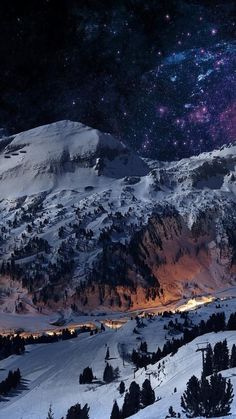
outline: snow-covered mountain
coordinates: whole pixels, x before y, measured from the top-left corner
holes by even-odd
[[[214,293],[215,289],[227,288],[236,282],[236,171],[236,146],[232,144],[219,150],[171,163],[144,160],[112,136],[70,121],[61,121],[25,132],[0,140],[0,225],[1,229],[0,250],[3,263],[1,270],[1,310],[20,311],[33,311],[45,306],[53,308],[70,307],[78,311],[97,311],[100,307],[113,310],[122,310],[161,305],[183,298],[204,293]]]
[[[68,121],[61,121],[27,131],[10,138],[7,145],[2,151],[0,165],[0,177],[1,181],[0,192],[3,197],[17,197],[35,194],[46,191],[51,192],[56,190],[80,188],[85,182],[98,183],[97,176],[102,174],[108,178],[117,178],[135,174],[144,175],[147,171],[146,166],[141,159],[129,151],[125,145],[114,139],[111,135],[102,133],[76,122]]]

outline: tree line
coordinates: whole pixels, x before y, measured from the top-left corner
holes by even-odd
[[[225,370],[236,367],[236,346],[234,343],[231,349],[231,354],[229,351],[226,339],[216,343],[213,348],[210,344],[207,345],[206,352],[204,359],[202,375],[200,381],[196,376],[192,376],[188,382],[187,387],[181,399],[181,406],[189,419],[190,418],[201,416],[208,418],[212,417],[227,416],[230,412],[230,407],[234,396],[233,391],[233,387],[230,380],[228,380],[221,375],[219,371]],[[230,323],[235,317],[234,313],[231,318]]]
[[[53,333],[52,335],[44,334],[39,336],[35,336],[31,335],[27,337],[21,337],[18,333],[16,336],[12,335],[8,335],[6,336],[0,335],[0,360],[8,357],[9,356],[14,354],[19,355],[25,352],[25,345],[32,344],[50,343],[57,342],[61,340],[65,340],[75,338],[81,333],[87,332],[91,332],[91,328],[84,326],[78,330],[71,331],[67,328],[63,329],[58,333]]]
[[[228,348],[226,339],[218,342],[212,347],[209,343],[207,346],[205,358],[204,357],[203,372],[204,376],[208,376],[223,370],[236,367],[236,346],[234,343],[231,349],[231,354]]]
[[[6,379],[0,382],[0,395],[6,395],[12,390],[17,388],[21,381],[21,374],[19,368],[17,370],[13,371],[10,370]]]
[[[52,335],[47,334],[43,334],[39,336],[35,336],[31,335],[25,338],[24,337],[25,344],[31,344],[50,343],[57,342],[61,340],[65,340],[73,338],[75,338],[78,336],[78,332],[76,330],[72,331],[70,331],[70,330],[66,328],[61,330],[61,331],[57,333],[53,333]],[[91,330],[85,326],[85,330],[82,330],[87,332]]]
[[[69,408],[65,417],[65,419],[89,419],[89,408],[87,404],[85,404],[82,408],[81,405],[78,403]],[[54,419],[54,415],[53,413],[52,406],[50,406],[48,411],[47,418],[45,419]],[[60,418],[63,419],[64,419],[64,417]]]
[[[175,338],[169,341],[164,344],[162,350],[159,346],[156,352],[148,353],[138,350],[134,349],[131,355],[131,361],[135,364],[137,368],[145,367],[150,364],[154,364],[158,362],[167,355],[176,353],[180,347],[190,342],[199,336],[212,332],[216,332],[228,330],[236,330],[236,313],[232,313],[229,318],[228,322],[226,322],[225,313],[221,312],[219,313],[213,313],[207,321],[201,320],[201,322],[197,325],[185,327],[183,330],[182,337],[177,339]]]
[[[200,381],[196,376],[192,376],[188,382],[187,387],[181,398],[181,407],[188,418],[200,417],[204,417],[208,418],[225,416],[229,414],[232,401],[234,396],[233,391],[233,387],[230,380],[227,380],[220,374],[215,373],[210,376],[209,380],[202,374]]]
[[[150,381],[147,378],[143,383],[141,388],[135,381],[131,382],[129,389],[125,395],[124,402],[122,408],[120,409],[116,401],[114,402],[110,417],[110,419],[124,419],[129,417],[136,413],[140,410],[154,403],[155,401],[155,394],[153,389],[152,389]],[[75,406],[71,406],[67,412],[65,419],[89,419],[89,408],[87,404],[82,408],[78,402]],[[47,419],[54,419],[53,411],[51,405],[49,408]],[[121,382],[119,388],[120,393],[123,394],[125,390],[124,382]]]
[[[155,401],[155,393],[151,385],[150,380],[146,379],[145,380],[142,385],[142,388],[134,381],[131,382],[129,389],[126,393],[124,399],[123,405],[121,409],[119,407],[116,401],[114,402],[111,414],[109,419],[124,419],[129,417],[133,415],[139,411],[139,410],[144,408],[154,403]]]
[[[6,336],[0,335],[0,359],[2,359],[6,358],[11,355],[15,354],[19,355],[25,352],[25,342],[23,338],[18,335],[15,336],[11,335]]]
[[[119,378],[120,372],[118,367],[115,368],[107,362],[106,361],[106,365],[104,369],[103,376],[103,381],[108,384],[109,383]],[[88,367],[86,367],[80,375],[79,380],[80,384],[91,384],[96,377],[95,377],[93,373],[92,368]]]

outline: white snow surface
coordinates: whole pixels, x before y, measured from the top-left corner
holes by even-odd
[[[48,409],[51,402],[55,419],[60,419],[71,405],[80,402],[83,406],[86,402],[90,407],[90,419],[109,419],[113,403],[115,398],[121,408],[124,397],[119,394],[118,387],[121,378],[125,383],[127,389],[133,380],[133,365],[125,361],[124,367],[121,356],[122,346],[126,352],[139,345],[141,340],[147,340],[149,350],[153,351],[158,346],[162,347],[163,343],[172,337],[162,327],[171,320],[157,315],[151,320],[144,319],[145,327],[140,329],[139,341],[132,331],[136,324],[136,320],[130,320],[117,331],[109,329],[102,333],[92,336],[84,333],[77,338],[50,344],[30,345],[23,356],[12,356],[0,362],[0,380],[5,377],[9,369],[20,368],[24,379],[24,387],[16,394],[8,397],[0,404],[0,419],[46,419]],[[185,419],[185,415],[181,411],[180,398],[186,387],[186,383],[193,374],[200,378],[201,374],[201,352],[196,352],[197,343],[206,342],[213,344],[226,338],[229,349],[236,340],[236,332],[232,331],[204,334],[188,344],[181,347],[175,355],[165,357],[158,374],[158,363],[148,367],[147,371],[141,367],[135,374],[135,381],[141,385],[147,377],[146,373],[151,373],[151,384],[155,391],[157,402],[139,412],[131,418],[148,419],[164,419],[168,412],[169,407],[171,404],[176,412],[181,412],[181,417]],[[217,301],[200,307],[189,314],[192,321],[197,324],[202,319],[206,319],[214,312],[226,311],[228,317],[230,313],[236,311],[236,299],[226,299],[222,301]],[[118,381],[108,384],[102,383],[102,377],[105,364],[105,356],[108,345],[111,359],[108,361],[115,367],[119,367],[121,376]],[[79,385],[79,375],[85,366],[91,366],[97,378],[92,385]],[[236,385],[236,369],[229,369],[222,372],[224,376],[231,379],[235,393]],[[236,418],[236,399],[232,405],[232,418]],[[180,315],[176,313],[172,319],[181,321]],[[220,308],[216,307],[220,302]],[[173,392],[176,386],[177,391]]]
[[[90,160],[104,154],[115,153],[116,157],[106,159],[104,172],[107,178],[111,178],[128,175],[133,173],[144,174],[146,170],[144,162],[135,154],[130,152],[124,144],[113,137],[109,134],[105,134],[76,122],[65,120],[42,126],[17,134],[0,155],[0,195],[6,198],[37,194],[44,191],[71,189],[76,189],[86,185],[96,185],[100,183],[95,171],[90,164]]]

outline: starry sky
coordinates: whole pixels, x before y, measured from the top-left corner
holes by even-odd
[[[73,119],[112,133],[143,155],[164,160],[178,159],[219,147],[236,139],[236,3],[231,0],[106,0],[37,0],[11,1],[1,0],[0,9],[1,38],[0,45],[0,125],[5,133],[13,133],[39,125],[61,119]]]

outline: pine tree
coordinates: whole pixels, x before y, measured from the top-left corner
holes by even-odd
[[[16,374],[18,383],[20,383],[21,379],[21,373],[19,367],[16,371]]]
[[[115,402],[114,402],[111,414],[110,419],[121,419],[121,414],[117,403],[115,399]]]
[[[208,417],[212,403],[211,400],[211,387],[209,382],[204,375],[205,374],[202,374],[202,378],[200,382],[200,392],[199,399],[200,411],[203,416],[203,413],[205,417]]]
[[[110,357],[109,347],[108,346],[106,353],[105,360],[108,360]]]
[[[213,364],[214,372],[216,372],[227,369],[229,365],[229,353],[228,349],[227,342],[225,339],[223,342],[218,342],[215,344],[213,358]]]
[[[123,406],[122,413],[123,417],[126,418],[138,412],[140,408],[141,394],[139,385],[134,381],[130,384],[130,386],[129,391],[126,393]]]
[[[214,373],[208,381],[203,373],[201,381],[200,381],[194,376],[188,381],[186,390],[181,399],[181,407],[188,418],[194,418],[192,417],[202,416],[207,418],[224,416],[230,414],[230,407],[233,400],[233,388],[229,379],[228,381],[220,374]]]
[[[235,368],[236,366],[236,346],[234,343],[231,350],[230,363],[230,368]]]
[[[81,405],[78,403],[75,405],[71,406],[67,412],[66,419],[89,419],[89,408],[87,404],[82,408],[81,409]]]
[[[208,376],[212,374],[213,374],[213,353],[211,345],[210,344],[207,346],[207,350],[203,366],[203,374],[204,376]]]
[[[167,416],[171,418],[176,418],[176,412],[174,411],[172,406],[170,406],[169,409],[169,414],[171,416]]]
[[[147,353],[147,342],[145,341],[143,342],[141,342],[140,347],[140,351],[143,352]]]
[[[234,395],[233,394],[233,387],[230,380],[227,381],[221,374],[213,374],[210,379],[210,383],[212,391],[212,396],[211,398],[214,402],[211,410],[210,415],[214,417],[225,416],[229,414],[230,412],[230,407],[233,400]]]
[[[113,381],[115,377],[114,376],[114,370],[112,366],[108,363],[106,363],[106,364],[103,375],[103,382],[104,380],[107,384],[108,383]]]
[[[48,412],[47,417],[46,419],[54,419],[54,415],[52,411],[52,407],[50,404]]]
[[[141,402],[143,407],[145,407],[154,403],[155,401],[155,395],[154,391],[151,386],[150,380],[146,379],[143,384],[142,386],[141,395]]]
[[[119,391],[121,395],[125,392],[125,383],[122,381],[121,380],[119,387]]]
[[[82,375],[81,373],[79,379],[80,384],[84,384],[89,383],[87,384],[91,383],[94,377],[93,375],[92,368],[88,367],[86,367],[83,371]]]
[[[227,326],[228,331],[229,330],[236,330],[236,313],[232,313],[229,318]]]
[[[183,394],[181,398],[181,406],[183,409],[184,413],[186,413],[187,417],[192,418],[198,416],[200,416],[200,408],[199,403],[201,396],[200,382],[199,381],[196,376],[192,376],[188,382],[186,391]]]

